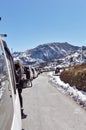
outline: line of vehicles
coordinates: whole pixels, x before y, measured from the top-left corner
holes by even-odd
[[[16,88],[17,83],[16,85],[15,69],[14,60],[10,51],[9,48],[8,48],[6,43],[3,39],[3,37],[4,37],[8,36],[5,34],[0,34],[0,130],[23,130],[22,128],[21,111],[19,96],[17,86]],[[38,74],[36,70],[35,69],[35,68],[28,66],[25,66],[21,65],[25,68],[26,67],[29,69],[30,75],[29,79],[31,82],[32,84],[32,80],[38,76]],[[0,19],[1,21],[1,16]]]
[[[15,73],[14,64],[13,58],[9,50],[5,41],[3,40],[2,39],[2,35],[0,35],[0,130],[22,130],[22,123],[21,118],[20,103],[19,98],[18,91],[16,87]],[[31,70],[31,77],[32,79],[37,77],[38,76],[37,73],[34,68],[30,68]]]
[[[2,40],[2,37],[0,37],[0,130],[21,130],[22,128],[21,118],[20,105],[19,99],[18,92],[16,88],[15,74],[14,67],[13,59],[11,54],[7,46],[5,41]]]

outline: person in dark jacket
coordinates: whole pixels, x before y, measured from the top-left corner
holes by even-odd
[[[22,93],[23,79],[22,80],[23,74],[23,70],[20,63],[17,61],[15,62],[14,63],[15,67],[16,79],[16,84],[18,91],[20,101],[21,111],[21,115],[22,119],[25,118],[26,118],[26,116],[23,112],[23,102]]]

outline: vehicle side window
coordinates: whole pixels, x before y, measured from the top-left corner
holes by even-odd
[[[14,91],[14,94],[16,94],[16,83],[15,74],[13,61],[12,57],[9,55],[7,54],[9,53],[6,53],[8,62],[9,64],[9,68],[11,77],[10,77],[12,82],[12,86]]]
[[[0,130],[10,130],[11,128],[13,117],[13,113],[14,113],[13,109],[13,105],[12,96],[11,87],[8,74],[7,66],[5,60],[5,58],[3,52],[1,48],[1,45],[0,47]]]

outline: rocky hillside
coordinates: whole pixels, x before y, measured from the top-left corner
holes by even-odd
[[[81,90],[86,91],[86,63],[84,63],[80,65],[76,65],[69,68],[65,68],[63,72],[62,72],[60,77],[61,79],[62,80],[66,83],[68,83],[72,86],[76,86],[77,89]]]
[[[67,42],[61,43],[55,42],[57,43],[53,42],[55,43],[50,43],[37,46],[37,47],[30,50],[28,50],[22,53],[15,53],[13,54],[14,58],[20,59],[22,62],[27,63],[31,63],[29,62],[35,63],[46,62],[53,61],[68,55],[73,52],[77,51],[80,47],[71,45],[68,43]]]
[[[52,43],[40,45],[35,48],[31,50],[27,50],[26,53],[27,55],[31,55],[29,56],[36,59],[42,59],[44,61],[52,61],[52,60],[60,58],[65,56],[69,54],[73,51],[75,51],[79,49],[79,47],[70,45],[70,44],[66,42],[64,43]]]

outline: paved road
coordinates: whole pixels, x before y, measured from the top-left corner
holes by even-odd
[[[33,81],[33,86],[32,88],[28,88],[23,90],[24,102],[24,112],[28,115],[27,118],[22,120],[23,124],[23,128],[26,130],[86,130],[86,111],[83,109],[70,98],[57,90],[56,88],[52,86],[49,82],[49,80],[46,74],[40,74],[38,78]]]

